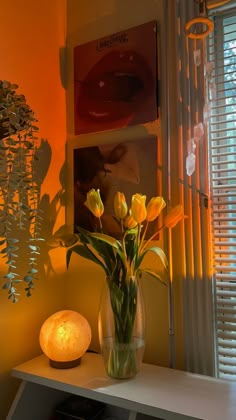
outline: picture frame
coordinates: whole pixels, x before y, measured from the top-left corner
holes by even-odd
[[[114,196],[117,191],[123,192],[126,196],[128,207],[131,203],[131,196],[136,193],[140,193],[147,196],[147,202],[152,197],[157,195],[158,187],[158,176],[157,159],[158,149],[156,136],[146,135],[137,139],[124,138],[118,130],[113,136],[113,141],[105,141],[101,135],[99,142],[97,135],[91,137],[89,144],[81,144],[78,137],[67,144],[68,165],[68,187],[67,192],[68,196],[66,214],[66,223],[71,232],[76,232],[76,225],[92,231],[96,228],[96,220],[84,204],[87,192],[92,188],[100,190],[105,209],[103,219],[104,229],[108,234],[116,236],[117,232],[117,225],[113,218],[114,213],[113,204]],[[148,236],[152,234],[156,228],[156,224],[151,224],[149,229]]]
[[[82,44],[75,45],[73,49],[73,94],[74,136],[78,135],[110,130],[146,123],[156,120],[159,116],[158,71],[157,21],[152,21]]]

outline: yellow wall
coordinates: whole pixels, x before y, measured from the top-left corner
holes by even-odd
[[[60,80],[59,49],[64,46],[65,30],[66,2],[62,0],[42,0],[38,1],[26,0],[10,0],[1,2],[0,15],[1,19],[0,32],[0,46],[1,78],[19,84],[19,91],[25,95],[29,104],[35,112],[39,121],[40,135],[48,140],[52,150],[52,158],[47,177],[42,188],[42,195],[46,192],[50,195],[50,201],[61,188],[59,180],[59,172],[65,157],[65,94]],[[60,270],[55,274],[45,278],[41,269],[37,286],[31,299],[24,298],[23,291],[19,303],[15,304],[8,302],[6,292],[0,289],[0,420],[5,419],[6,414],[19,382],[10,377],[10,369],[14,366],[41,353],[38,343],[38,334],[41,325],[48,315],[63,307],[64,285]],[[43,250],[44,262],[47,256],[47,248],[45,245]],[[61,223],[64,223],[64,209],[60,214]],[[4,266],[0,264],[0,274],[4,274]]]
[[[86,3],[75,0],[68,0],[67,29],[68,60],[67,89],[67,133],[68,145],[69,179],[73,186],[73,182],[71,170],[72,148],[81,146],[116,142],[118,137],[120,141],[135,139],[155,133],[158,137],[159,166],[163,164],[164,152],[161,145],[166,141],[164,131],[161,126],[166,124],[166,118],[170,117],[165,115],[166,99],[165,85],[166,67],[166,47],[164,42],[166,23],[165,12],[166,2],[162,0],[135,1],[131,0],[87,0]],[[161,84],[161,121],[144,127],[131,127],[113,132],[107,132],[93,135],[82,135],[78,137],[73,136],[73,46],[87,42],[155,19],[159,22],[160,30]],[[99,349],[97,333],[97,319],[99,304],[99,296],[104,279],[102,271],[98,268],[74,255],[67,276],[66,301],[71,308],[80,311],[90,322],[93,334],[91,347],[94,351]],[[168,290],[153,280],[144,278],[142,282],[144,296],[146,307],[146,341],[145,362],[168,366],[169,361],[168,332]],[[68,202],[69,213],[67,219],[70,223],[71,190],[69,191]],[[166,188],[162,189],[161,182],[157,194],[166,193]],[[155,259],[150,259],[149,264],[157,269]],[[177,337],[179,349],[181,355],[181,338]],[[181,366],[181,357],[177,357],[177,367]],[[158,174],[159,180],[162,180],[163,172],[161,169]],[[172,84],[174,79],[172,75]]]

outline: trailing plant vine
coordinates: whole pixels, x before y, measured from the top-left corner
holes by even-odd
[[[35,168],[35,160],[39,159],[38,152],[37,121],[24,96],[16,92],[18,86],[7,81],[0,80],[0,254],[8,268],[4,278],[3,288],[8,291],[8,297],[13,303],[17,302],[19,293],[16,286],[23,281],[26,283],[25,291],[27,296],[31,296],[31,292],[38,272],[37,263],[37,258],[40,253],[40,241],[44,241],[40,236],[42,217],[39,207],[40,201],[40,184],[37,180],[37,174]],[[28,272],[22,277],[19,273],[17,267],[18,251],[24,244],[20,242],[20,231],[28,231]]]

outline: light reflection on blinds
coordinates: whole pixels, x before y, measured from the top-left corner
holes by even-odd
[[[214,259],[215,280],[214,284],[215,292],[216,317],[215,321],[216,329],[216,348],[217,360],[216,360],[218,376],[222,378],[236,380],[236,10],[214,15],[214,31],[209,38],[208,61],[214,62],[214,68],[213,81],[216,85],[216,98],[211,104],[211,115],[209,127],[209,158],[212,208],[212,231]]]

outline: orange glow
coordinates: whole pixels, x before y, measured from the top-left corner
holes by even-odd
[[[51,360],[59,362],[66,362],[78,359],[85,353],[91,341],[91,329],[87,320],[82,315],[77,312],[69,310],[64,310],[55,313],[47,319],[41,327],[39,339],[41,348],[48,358]]]

